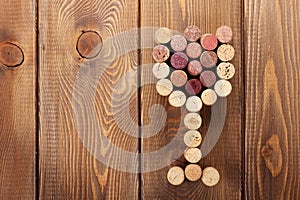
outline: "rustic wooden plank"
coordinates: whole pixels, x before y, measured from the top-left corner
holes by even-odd
[[[35,199],[35,171],[36,115],[36,50],[35,46],[36,36],[36,29],[35,25],[36,21],[36,5],[35,1],[19,0],[10,0],[12,1],[0,0],[0,49],[1,53],[0,66],[0,128],[0,199]],[[20,66],[13,68],[6,66],[14,66],[15,64]]]
[[[39,162],[40,170],[40,186],[39,190],[41,199],[138,199],[138,175],[133,173],[127,173],[111,168],[99,161],[96,156],[106,156],[106,161],[110,164],[117,163],[113,167],[122,167],[130,164],[126,156],[120,158],[118,152],[110,149],[114,145],[127,151],[138,152],[138,138],[129,136],[117,126],[112,112],[113,104],[116,110],[122,106],[122,97],[116,100],[112,95],[114,88],[122,77],[128,70],[136,68],[138,60],[137,49],[116,59],[116,54],[124,48],[120,45],[131,43],[136,47],[138,40],[137,30],[130,40],[121,37],[113,43],[105,43],[111,36],[128,29],[138,28],[138,4],[137,0],[129,1],[118,0],[114,1],[99,0],[95,1],[85,0],[60,0],[56,1],[40,1],[40,58],[41,62],[40,85],[40,158]],[[130,102],[130,116],[138,122],[137,101],[137,94],[134,93]],[[98,34],[102,37],[103,47],[99,55],[95,52],[87,53],[97,47],[97,42],[101,42],[97,35]],[[96,31],[88,36],[80,37],[83,31]],[[112,142],[103,147],[104,139],[103,134]],[[95,89],[95,96],[86,96],[91,89]],[[130,87],[125,84],[135,84],[134,79],[124,83],[125,88]],[[132,167],[138,167],[138,161],[133,159]],[[99,131],[92,125],[96,122],[100,124]],[[89,59],[83,59],[77,51],[81,51],[81,55]],[[84,142],[82,134],[89,140]],[[98,76],[104,70],[100,81]],[[87,126],[80,130],[80,125]],[[112,104],[111,99],[118,103]],[[86,75],[82,80],[82,74]],[[78,38],[82,39],[77,43]],[[124,117],[128,117],[125,112]]]
[[[299,79],[300,73],[299,66],[300,36],[299,38],[300,26],[300,14],[299,16],[300,5],[299,1],[295,0],[287,1],[288,0],[269,1],[247,0],[245,1],[246,59],[246,146],[246,186],[248,199],[300,199],[300,189],[299,174],[300,170],[299,159],[299,153],[300,141],[299,139],[300,127],[299,123],[300,119],[300,83]]]
[[[222,134],[217,144],[212,151],[200,163],[202,167],[213,166],[219,170],[221,177],[220,183],[216,186],[211,188],[207,187],[200,181],[192,183],[187,181],[183,184],[179,186],[173,186],[168,183],[166,175],[170,165],[152,172],[150,166],[154,167],[168,159],[172,159],[175,154],[167,151],[160,156],[154,157],[151,163],[145,164],[147,153],[152,152],[166,146],[175,138],[182,142],[177,146],[173,147],[173,151],[178,153],[184,144],[182,136],[186,130],[180,125],[181,119],[186,112],[170,107],[166,97],[161,97],[157,94],[154,84],[142,87],[142,126],[152,124],[152,129],[149,128],[142,131],[142,136],[148,136],[161,126],[160,122],[164,120],[161,108],[152,113],[152,122],[149,116],[149,108],[154,104],[159,104],[165,107],[167,111],[167,118],[158,134],[149,138],[142,138],[142,167],[151,172],[142,174],[142,197],[145,199],[241,199],[241,193],[240,189],[241,183],[241,163],[242,156],[241,147],[242,137],[241,132],[242,122],[241,117],[243,94],[241,82],[242,80],[242,43],[241,38],[243,29],[241,25],[242,13],[241,14],[243,4],[239,1],[227,0],[196,0],[160,1],[156,0],[154,1],[141,1],[141,20],[142,27],[166,27],[181,32],[189,25],[195,25],[199,26],[203,33],[210,32],[214,33],[220,25],[228,25],[232,27],[234,34],[233,45],[236,50],[236,56],[233,62],[237,70],[237,75],[232,79],[233,88],[233,92],[227,99],[227,115],[225,124],[223,128]],[[201,111],[204,123],[201,129],[204,139],[210,123],[211,110],[207,108]],[[142,67],[142,73],[141,82],[155,82],[155,78],[152,74],[151,67]],[[154,31],[150,32],[142,30],[142,48],[149,47],[148,41],[153,39]],[[151,49],[143,51],[142,58],[143,64],[149,63],[153,63]],[[187,165],[182,158],[178,159],[171,165],[179,165],[183,167]],[[178,131],[179,138],[174,137]],[[149,41],[152,46],[154,42]],[[221,116],[222,111],[218,110]]]

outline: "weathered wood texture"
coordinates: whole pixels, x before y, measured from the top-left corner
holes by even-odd
[[[102,0],[32,1],[0,0],[0,122],[0,199],[213,199],[299,199],[300,183],[299,179],[300,119],[300,78],[299,61],[300,3],[296,0],[261,1],[257,0],[177,0],[172,1],[118,0],[112,1]],[[199,162],[202,168],[212,166],[219,170],[221,178],[219,184],[214,187],[207,187],[201,182],[186,182],[179,186],[173,186],[168,183],[166,175],[169,168],[176,165],[184,168],[188,164],[183,157],[177,158],[175,154],[182,154],[185,147],[183,136],[186,131],[182,122],[187,110],[170,107],[167,97],[160,97],[155,89],[155,79],[151,71],[153,61],[151,49],[154,45],[153,30],[133,30],[140,27],[166,27],[182,33],[187,25],[198,25],[203,33],[214,33],[220,25],[232,26],[234,35],[233,42],[236,52],[233,62],[236,68],[236,76],[232,79],[233,93],[224,101],[219,101],[219,106],[226,102],[226,120],[220,139],[212,151]],[[217,130],[216,123],[219,118],[211,119],[212,109],[205,107],[201,112],[203,124],[200,130],[205,143],[208,129]],[[149,154],[166,146],[175,140],[179,143],[173,149],[149,158]],[[24,52],[24,60],[18,56],[12,56],[6,52],[18,53],[18,49],[4,46],[10,42],[17,45]],[[131,156],[112,149],[113,145],[132,153],[143,152],[141,156]],[[108,166],[135,171],[148,171],[142,174],[123,172]],[[130,73],[127,80],[122,78],[128,71],[137,69],[140,74]],[[88,33],[93,37],[83,37],[78,44],[78,40],[85,31],[96,31]],[[132,30],[127,34],[120,35],[111,40],[111,36],[127,30]],[[102,51],[94,42],[101,42],[97,34],[103,39]],[[20,67],[10,68],[6,65],[21,63]],[[139,84],[147,84],[139,91],[134,88]],[[99,161],[100,156],[105,156],[106,165]],[[38,52],[36,48],[36,36],[39,31]],[[159,166],[167,160],[172,160],[172,164]],[[106,145],[103,135],[111,142]],[[95,91],[95,96],[89,95],[88,91]],[[155,103],[164,106],[151,108]],[[137,135],[146,137],[138,140]],[[139,68],[140,64],[150,64]],[[163,112],[166,108],[166,120]],[[219,110],[220,116],[225,113]]]
[[[245,18],[246,82],[246,128],[245,132],[246,136],[246,195],[248,199],[300,199],[300,183],[299,179],[300,165],[300,159],[299,155],[300,141],[299,137],[300,131],[300,127],[299,123],[300,119],[300,72],[299,68],[300,62],[300,39],[299,35],[300,29],[300,3],[296,0],[289,1],[285,0],[269,1],[245,0]]]
[[[40,154],[39,165],[40,169],[39,174],[40,178],[39,195],[40,199],[138,199],[138,175],[119,171],[110,168],[98,161],[93,155],[97,153],[107,157],[110,162],[116,162],[117,153],[109,149],[113,144],[127,151],[138,152],[138,139],[129,136],[118,127],[113,117],[111,100],[113,88],[118,82],[123,74],[130,69],[136,68],[138,60],[137,51],[133,51],[114,60],[115,55],[120,49],[120,43],[137,43],[139,37],[133,35],[132,41],[121,40],[114,46],[103,46],[103,51],[106,55],[101,54],[93,59],[82,59],[76,49],[77,40],[83,31],[96,31],[104,40],[108,40],[111,36],[128,29],[137,28],[138,24],[138,2],[133,0],[127,1],[120,0],[114,1],[101,0],[93,1],[87,0],[49,1],[45,0],[39,2],[40,10],[39,14],[40,42],[40,135],[39,148]],[[102,133],[112,141],[108,146],[99,146],[103,141],[98,140],[96,128],[91,125],[95,121],[99,123]],[[89,152],[80,138],[81,132],[77,124],[89,125],[88,130],[84,129],[88,142]],[[130,114],[135,120],[138,115],[136,93],[132,98]],[[91,90],[95,88],[95,96],[85,96],[85,91]],[[98,83],[95,76],[99,71],[105,70]],[[111,62],[106,69],[101,65],[105,59],[107,63]],[[78,78],[80,73],[86,73],[84,79]],[[119,161],[126,163],[127,157],[122,157]],[[122,99],[113,99],[121,105]],[[129,81],[123,85],[130,88],[126,84],[136,84]],[[93,111],[97,115],[93,121],[92,115]],[[138,168],[138,160],[132,166]],[[86,47],[89,50],[91,44],[87,42]]]
[[[1,54],[0,73],[0,162],[0,199],[33,199],[35,195],[35,169],[36,113],[36,50],[35,46],[36,32],[35,19],[36,5],[34,1],[20,0],[16,0],[6,1],[2,0],[0,3],[0,47]],[[4,49],[2,45],[5,44],[12,43],[20,47],[24,53],[25,59],[21,65],[15,68],[9,68],[8,65],[21,61],[19,55],[20,51],[15,46],[9,47],[10,44]]]
[[[202,167],[212,166],[218,169],[221,175],[220,183],[216,186],[211,188],[206,187],[201,181],[192,183],[187,181],[182,185],[178,187],[170,185],[166,179],[166,175],[170,165],[156,171],[142,174],[142,197],[145,199],[240,199],[241,197],[241,150],[242,135],[241,128],[241,116],[243,92],[241,82],[241,75],[243,71],[242,58],[242,44],[241,37],[243,30],[241,21],[242,19],[242,4],[240,1],[228,0],[191,0],[169,1],[165,0],[161,1],[156,0],[154,1],[141,1],[141,20],[142,27],[168,27],[176,31],[183,32],[188,25],[195,25],[199,26],[203,33],[214,33],[220,25],[227,25],[232,27],[234,34],[233,45],[236,50],[236,55],[232,63],[236,66],[237,74],[232,80],[233,88],[233,93],[227,99],[227,113],[226,122],[223,128],[222,134],[218,142],[211,153],[208,154],[200,163]],[[152,124],[154,128],[142,131],[142,136],[147,135],[156,129],[160,129],[160,123],[153,123],[159,121],[164,121],[160,112],[155,112],[151,122],[149,115],[149,108],[154,104],[160,104],[166,108],[167,114],[167,118],[160,132],[151,138],[144,138],[142,141],[142,152],[147,153],[158,150],[172,141],[178,130],[179,138],[182,142],[182,145],[174,147],[182,150],[183,141],[182,137],[185,131],[181,122],[186,111],[174,108],[169,105],[166,97],[162,97],[157,94],[154,84],[142,87],[142,102],[141,106],[142,118],[142,126]],[[201,130],[205,139],[208,127],[215,125],[210,123],[210,109],[207,108],[200,111],[203,118],[203,124]],[[156,81],[149,68],[143,67],[142,72],[141,80],[150,79],[154,82]],[[143,51],[142,58],[142,64],[154,62],[151,56],[151,49]],[[166,159],[172,158],[173,153],[165,153],[167,154],[152,160],[152,165],[162,162]],[[155,31],[147,34],[142,31],[142,35],[141,39],[143,48]],[[185,167],[188,163],[180,163],[185,160],[181,158],[173,163]]]

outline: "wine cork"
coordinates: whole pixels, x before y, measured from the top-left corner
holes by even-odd
[[[188,44],[186,49],[186,53],[190,58],[194,59],[198,58],[201,54],[202,53],[202,49],[200,44],[195,42],[190,43]]]
[[[202,72],[200,76],[200,80],[203,86],[208,87],[208,88],[213,86],[216,82],[216,76],[214,72],[210,71],[206,71]]]
[[[189,41],[194,42],[200,39],[201,35],[200,29],[196,26],[190,26],[186,28],[184,32],[185,37],[189,40]]]
[[[199,148],[188,148],[184,153],[184,157],[188,162],[193,163],[197,163],[201,160],[202,156],[202,154]]]
[[[195,95],[199,94],[202,89],[202,86],[199,80],[197,79],[191,79],[186,83],[185,88],[187,93],[191,95]]]
[[[193,130],[195,130],[201,127],[202,121],[202,120],[201,116],[197,113],[190,113],[186,115],[184,119],[184,124],[186,128]]]
[[[203,48],[209,51],[211,51],[217,48],[218,44],[218,41],[216,37],[212,34],[204,34],[201,38],[201,44]]]
[[[176,69],[183,69],[187,66],[188,62],[188,58],[186,54],[181,52],[177,52],[173,54],[171,58],[171,65]]]
[[[215,91],[211,89],[207,89],[203,91],[201,97],[202,101],[205,105],[210,106],[214,104],[215,104],[215,103],[217,100],[217,95]]]
[[[176,90],[178,91],[173,91],[170,95],[168,100],[169,100],[170,105],[176,107],[180,107],[184,105],[186,101],[186,95],[181,91]]]
[[[171,39],[171,44],[170,42],[171,48],[175,51],[184,51],[186,49],[187,45],[187,41],[185,37],[181,35],[174,35]]]
[[[169,29],[165,27],[161,27],[163,28],[159,28],[156,32],[155,35],[155,39],[156,43],[161,44],[165,44],[170,42],[171,40],[172,35],[172,31]]]
[[[234,46],[232,46],[228,44],[224,44],[220,46],[217,51],[217,54],[220,60],[226,62],[231,61],[234,57],[235,51],[233,47]]]
[[[228,80],[232,78],[235,74],[235,68],[233,64],[227,62],[223,62],[219,64],[217,68],[217,72],[218,76],[222,79]]]
[[[189,112],[199,112],[201,109],[203,105],[202,100],[197,96],[192,96],[188,98],[186,103],[186,107]]]
[[[186,73],[182,70],[176,70],[172,72],[170,78],[170,79],[174,86],[179,87],[181,87],[185,85],[187,81],[188,78]]]
[[[230,82],[226,80],[220,80],[218,81],[217,81],[214,87],[215,91],[216,92],[218,96],[222,97],[226,97],[229,96],[232,91],[232,86]]]
[[[167,64],[163,62],[164,63],[155,63],[153,66],[152,71],[154,76],[158,79],[162,79],[166,78],[169,74],[170,72],[170,68]]]
[[[173,90],[173,86],[170,80],[166,79],[162,79],[158,81],[156,85],[156,89],[158,93],[162,96],[168,96]]]
[[[188,180],[193,182],[197,181],[201,178],[202,172],[202,171],[201,167],[197,164],[190,164],[186,166],[185,171],[185,176]]]
[[[183,169],[177,166],[170,168],[167,174],[167,179],[170,184],[177,186],[183,183],[185,178],[185,177]]]
[[[184,142],[188,147],[192,147],[193,148],[197,147],[201,144],[202,140],[202,136],[201,136],[200,132],[199,132],[196,130],[189,130],[189,131],[185,133],[184,138]]]
[[[218,59],[218,57],[216,53],[212,51],[204,51],[200,57],[200,61],[203,66],[207,68],[211,68],[217,65]]]
[[[208,167],[204,169],[202,173],[202,177],[201,179],[203,183],[207,186],[211,187],[216,185],[219,181],[220,180],[220,176],[219,172],[214,168],[212,167]]]
[[[216,32],[216,36],[218,40],[222,43],[228,43],[232,40],[233,34],[232,29],[230,27],[226,26],[222,26],[218,28]]]
[[[193,61],[190,61],[187,68],[190,75],[195,76],[199,75],[202,71],[203,68],[200,62],[196,60],[191,60]]]
[[[155,61],[161,63],[167,60],[170,56],[170,52],[168,48],[166,46],[162,45],[158,45],[154,47],[153,52],[153,57]]]

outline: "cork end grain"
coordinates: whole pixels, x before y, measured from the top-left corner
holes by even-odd
[[[200,115],[197,113],[191,113],[187,114],[184,118],[184,123],[185,127],[191,130],[195,130],[200,128],[202,123],[202,119]]]
[[[189,162],[195,164],[193,163],[197,163],[201,160],[202,156],[201,150],[198,148],[188,148],[184,153],[184,158]]]
[[[222,26],[218,28],[216,32],[216,36],[218,40],[222,43],[228,43],[232,41],[233,33],[231,28],[227,26]]]
[[[185,171],[185,176],[188,180],[193,182],[197,181],[201,178],[202,172],[202,170],[200,166],[196,164],[190,164],[186,166]]]
[[[210,167],[208,167],[203,170],[201,179],[203,183],[207,186],[211,187],[217,185],[220,180],[220,175],[216,168]]]
[[[162,45],[158,45],[153,48],[153,57],[156,62],[161,63],[166,61],[170,57],[170,53],[169,49],[166,46]]]
[[[202,137],[199,131],[195,130],[189,130],[189,131],[185,133],[184,138],[184,143],[189,147],[195,148],[196,147],[200,146],[200,145],[202,141]]]
[[[169,183],[175,186],[181,185],[184,181],[185,177],[183,169],[179,167],[175,166],[175,167],[170,168],[167,174],[167,179]]]

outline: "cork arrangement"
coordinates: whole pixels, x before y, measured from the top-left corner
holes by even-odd
[[[180,185],[186,180],[193,182],[201,180],[206,186],[214,186],[220,181],[220,175],[217,169],[213,167],[206,167],[203,171],[199,163],[202,157],[200,148],[202,140],[202,136],[198,129],[201,127],[202,119],[200,115],[200,111],[203,106],[211,106],[215,104],[218,98],[224,98],[230,95],[232,90],[232,86],[229,80],[233,78],[235,73],[235,66],[230,62],[234,57],[235,51],[233,47],[230,43],[232,41],[233,33],[230,27],[226,26],[222,26],[217,29],[215,34],[207,33],[203,35],[197,26],[190,26],[185,29],[184,34],[175,34],[169,29],[164,27],[157,30],[155,34],[155,41],[157,44],[153,49],[153,58],[156,62],[153,66],[153,74],[158,80],[156,86],[157,92],[162,96],[167,97],[170,105],[176,107],[185,107],[188,112],[184,117],[183,124],[189,130],[185,133],[183,141],[187,147],[183,155],[185,159],[189,163],[184,169],[178,166],[170,168],[167,174],[167,179],[171,185]]]

